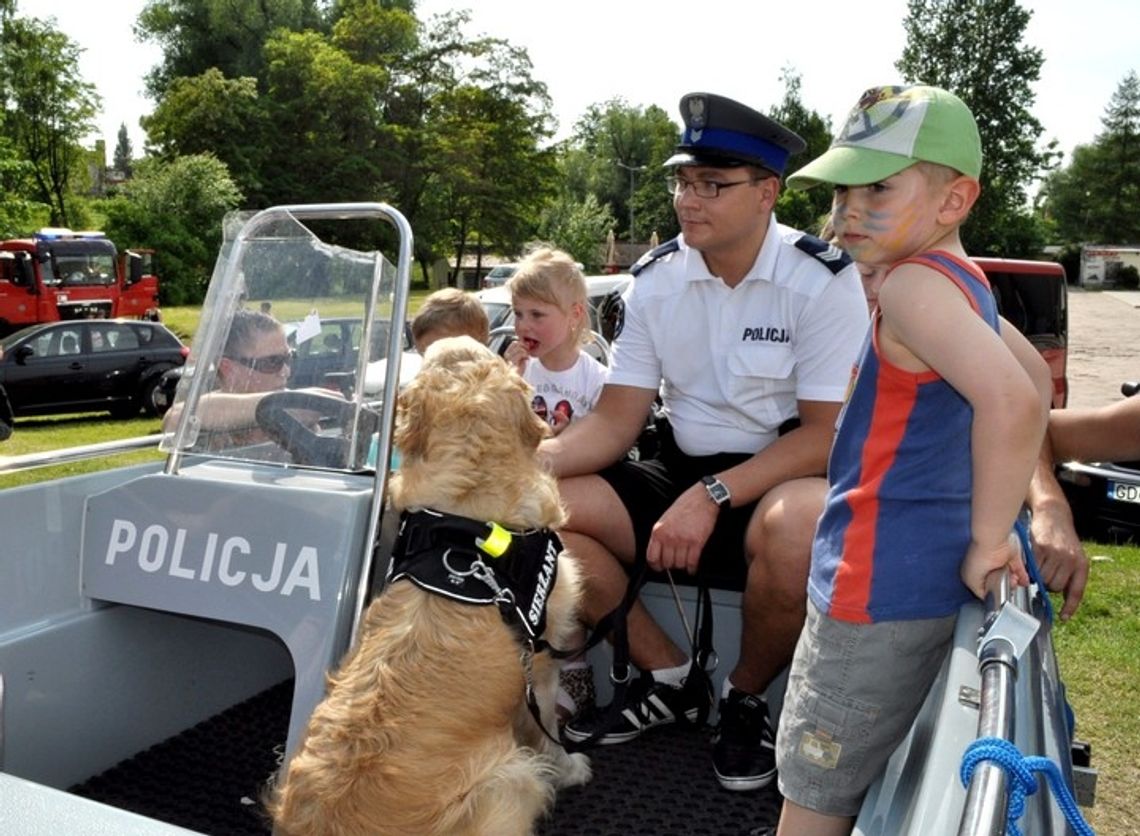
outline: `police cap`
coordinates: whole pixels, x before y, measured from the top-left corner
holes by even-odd
[[[709,93],[689,93],[680,99],[680,110],[685,127],[674,154],[665,162],[665,166],[700,165],[722,167],[757,165],[782,176],[789,156],[805,149],[806,144],[801,137],[774,120],[732,99]]]

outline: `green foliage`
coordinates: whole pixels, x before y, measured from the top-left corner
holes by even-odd
[[[141,122],[148,135],[148,151],[164,159],[173,160],[176,156],[210,153],[225,163],[238,186],[255,205],[262,205],[261,167],[265,156],[268,120],[257,90],[257,79],[250,77],[226,79],[218,68],[210,68],[199,76],[174,78],[151,115],[142,118]]]
[[[133,153],[130,138],[125,123],[121,123],[113,156],[113,167],[127,177],[131,176],[133,169]]]
[[[600,204],[594,195],[588,194],[583,202],[575,201],[564,192],[543,210],[539,226],[539,238],[571,254],[583,266],[586,274],[600,273],[606,254],[600,244],[614,225],[614,219],[608,206]]]
[[[830,121],[813,110],[808,110],[800,98],[802,75],[789,65],[782,70],[781,77],[785,87],[784,97],[780,104],[770,109],[768,115],[799,135],[806,143],[806,149],[790,161],[788,168],[789,173],[821,155],[830,147],[832,136]],[[776,217],[783,224],[815,234],[819,232],[831,208],[831,193],[829,189],[817,188],[804,191],[782,191],[776,205]]]
[[[562,150],[564,160],[562,166],[567,175],[561,186],[568,200],[583,201],[592,193],[601,204],[609,206],[615,219],[618,236],[630,241],[646,241],[654,231],[662,239],[672,237],[678,230],[671,199],[663,183],[665,172],[662,165],[672,153],[679,135],[679,129],[662,109],[656,106],[636,107],[619,98],[591,105],[575,125],[572,137]]]
[[[1140,203],[1140,78],[1131,70],[1119,84],[1106,109],[1102,122],[1103,130],[1092,143],[1075,148],[1068,165],[1052,173],[1045,186],[1046,206],[1056,226],[1058,236],[1063,242],[1131,243],[1140,242],[1140,214],[1135,210]]]
[[[49,211],[47,205],[27,198],[33,175],[32,164],[19,156],[8,137],[0,136],[0,193],[3,197],[0,201],[0,238],[10,238],[28,234],[48,219]]]
[[[214,67],[226,78],[261,77],[265,67],[263,47],[274,31],[282,28],[293,31],[320,27],[322,22],[316,0],[260,0],[256,2],[234,2],[230,0],[149,0],[137,19],[135,31],[138,38],[158,43],[162,48],[162,61],[147,75],[147,91],[157,100],[161,100],[175,79],[196,77]]]
[[[303,0],[270,0],[253,9],[219,0],[153,0],[139,20],[139,33],[162,44],[167,57],[151,78],[159,106],[145,122],[153,151],[170,162],[180,155],[212,151],[227,165],[250,206],[382,199],[401,210],[415,229],[415,258],[425,267],[444,254],[461,258],[469,240],[481,247],[510,251],[532,236],[540,209],[552,191],[553,153],[542,147],[550,135],[550,104],[544,87],[533,79],[527,53],[497,39],[468,37],[463,31],[469,17],[451,12],[421,26],[408,0],[342,0],[326,5]],[[364,230],[347,244],[364,248],[380,246],[386,232]],[[224,34],[239,28],[249,33],[240,44],[226,41]]]
[[[221,217],[240,203],[241,193],[228,174],[224,164],[211,155],[191,155],[168,162],[156,159],[145,160],[138,165],[135,177],[125,185],[124,194],[108,201],[105,207],[107,234],[123,249],[137,246],[154,248],[157,252],[163,304],[197,303],[203,299],[217,251],[221,243]]]
[[[72,181],[83,160],[82,137],[93,129],[93,120],[100,107],[100,100],[92,85],[83,81],[78,73],[79,47],[50,23],[31,18],[4,19],[0,34],[0,63],[4,95],[2,117],[3,134],[10,139],[20,157],[30,163],[30,198],[49,207],[52,224],[67,226],[73,222],[70,207]]]
[[[1036,97],[1031,87],[1038,81],[1043,60],[1041,50],[1022,44],[1031,14],[1014,0],[909,0],[904,26],[908,42],[896,66],[908,81],[939,86],[954,92],[971,108],[979,127],[983,152],[982,193],[961,233],[970,254],[1033,257],[1039,253],[1044,240],[1033,236],[1041,228],[1027,222],[1026,198],[1028,186],[1055,162],[1055,149],[1036,146],[1044,128],[1030,111]]]
[[[375,150],[380,104],[390,77],[383,67],[355,62],[348,53],[331,43],[327,37],[313,32],[298,33],[281,31],[272,37],[266,46],[267,67],[265,107],[269,125],[279,140],[268,145],[262,176],[268,203],[325,202],[360,200],[362,195],[378,194],[380,175]]]

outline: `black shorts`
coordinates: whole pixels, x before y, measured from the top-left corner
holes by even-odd
[[[639,461],[623,460],[597,474],[614,489],[629,514],[633,525],[638,555],[644,556],[654,525],[678,497],[704,476],[716,474],[751,458],[749,453],[723,453],[706,456],[687,456],[676,446],[669,423],[659,420],[657,427],[659,451],[653,458]],[[744,537],[757,502],[723,510],[703,551],[699,565],[699,574],[710,586],[743,590],[746,571],[744,556]],[[684,573],[674,573],[674,580],[682,581]]]

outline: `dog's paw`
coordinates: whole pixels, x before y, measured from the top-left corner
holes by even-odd
[[[555,780],[555,786],[560,789],[567,787],[583,785],[589,782],[592,776],[592,770],[588,756],[582,753],[563,753],[563,757],[559,759],[558,770]]]

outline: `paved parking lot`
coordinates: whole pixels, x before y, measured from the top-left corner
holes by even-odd
[[[1120,384],[1127,380],[1140,380],[1140,291],[1085,291],[1070,286],[1069,298],[1069,335],[1068,376],[1070,389],[1069,406],[1094,407],[1117,401],[1120,397]]]

